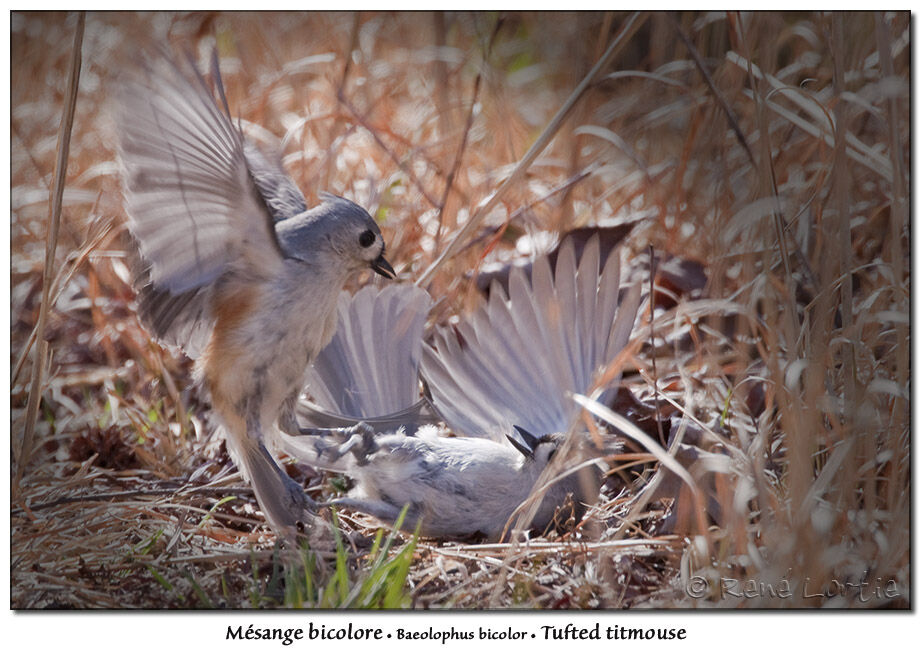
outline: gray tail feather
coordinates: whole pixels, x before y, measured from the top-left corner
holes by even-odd
[[[365,287],[351,297],[346,293],[341,294],[338,307],[339,322],[333,340],[317,357],[308,373],[308,390],[318,411],[352,422],[389,416],[403,411],[419,413],[419,386],[418,369],[422,352],[422,333],[432,300],[424,290],[409,284],[395,284],[380,290],[372,286]],[[299,413],[311,415],[311,408],[299,407]]]
[[[586,244],[578,265],[571,240],[562,243],[553,274],[546,256],[535,260],[530,283],[520,268],[510,272],[508,297],[497,282],[491,288],[489,299],[455,330],[442,328],[424,349],[421,372],[431,389],[433,406],[452,428],[469,436],[487,436],[501,441],[517,424],[540,436],[566,430],[577,409],[567,392],[585,393],[591,386],[599,369],[609,364],[629,340],[640,299],[640,286],[620,289],[620,256],[612,253],[600,271],[599,241],[595,236]]]

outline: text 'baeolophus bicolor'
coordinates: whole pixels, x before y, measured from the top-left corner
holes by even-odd
[[[391,279],[396,275],[384,256],[385,244],[376,221],[361,207],[346,199],[324,194],[320,205],[310,208],[277,157],[266,155],[246,140],[232,122],[214,58],[212,76],[221,106],[191,59],[174,59],[163,51],[143,61],[124,79],[118,95],[120,146],[128,224],[147,269],[139,295],[141,321],[160,339],[181,346],[196,362],[196,375],[205,387],[226,435],[230,452],[251,483],[260,506],[270,524],[281,533],[290,533],[311,520],[308,511],[313,506],[301,488],[283,472],[264,445],[277,437],[278,428],[294,425],[293,410],[306,368],[335,333],[337,299],[349,275],[368,267]]]

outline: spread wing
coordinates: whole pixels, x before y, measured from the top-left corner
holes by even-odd
[[[391,418],[396,425],[418,422],[420,407],[418,371],[422,350],[422,336],[431,301],[425,291],[411,284],[394,284],[380,290],[373,286],[366,286],[351,297],[345,292],[340,295],[337,328],[331,343],[318,355],[307,375],[307,388],[315,403],[328,417],[339,415],[338,425],[351,421]],[[334,419],[323,420],[324,413],[303,403],[298,411],[301,416],[319,426],[329,425]]]
[[[566,431],[578,407],[569,397],[567,392],[586,393],[599,369],[607,365],[627,343],[634,323],[640,296],[639,285],[620,293],[620,255],[611,254],[600,273],[599,242],[593,237],[586,245],[578,266],[570,239],[562,244],[553,275],[546,256],[535,261],[530,283],[520,269],[513,270],[509,279],[509,298],[497,282],[491,287],[489,299],[455,330],[441,328],[424,350],[421,372],[429,387],[435,408],[453,429],[471,436],[490,437],[499,441],[517,425],[538,436]]]
[[[242,135],[220,109],[201,74],[190,61],[177,61],[162,52],[143,61],[122,83],[118,97],[118,121],[128,223],[147,268],[145,276],[148,283],[140,296],[141,312],[156,333],[172,342],[191,344],[196,332],[207,328],[208,315],[202,301],[206,297],[211,285],[232,264],[241,264],[258,273],[270,273],[283,262],[274,232],[273,219],[250,173]]]

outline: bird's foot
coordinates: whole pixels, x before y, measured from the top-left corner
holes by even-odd
[[[371,426],[364,422],[360,422],[353,426],[341,428],[300,428],[299,433],[323,437],[331,437],[338,441],[343,439],[342,443],[327,446],[320,450],[320,454],[334,461],[351,452],[360,466],[366,464],[369,456],[378,450],[374,430]]]

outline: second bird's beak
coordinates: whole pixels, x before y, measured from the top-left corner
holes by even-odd
[[[375,260],[371,262],[371,268],[380,275],[389,279],[396,279],[396,274],[390,263],[385,258],[382,253]]]

